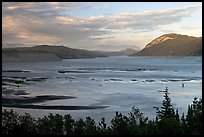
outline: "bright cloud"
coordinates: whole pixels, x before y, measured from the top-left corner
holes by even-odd
[[[174,8],[158,11],[151,11],[151,10],[139,12],[130,12],[107,15],[90,16],[86,18],[72,15],[72,10],[81,10],[82,14],[83,14],[84,3],[68,2],[37,2],[33,3],[31,2],[25,3],[19,2],[4,2],[2,5],[2,27],[3,43],[28,43],[37,44],[41,43],[48,44],[55,44],[59,42],[63,43],[63,44],[74,48],[103,49],[104,46],[98,46],[101,45],[107,45],[105,50],[118,50],[123,47],[122,45],[133,48],[138,46],[141,48],[145,46],[153,37],[157,37],[164,32],[170,33],[176,29],[172,28],[167,32],[168,29],[175,24],[177,24],[177,30],[181,32],[185,30],[185,25],[179,23],[184,19],[193,17],[195,11],[201,10],[202,7],[198,5],[194,6],[195,5],[184,7]],[[187,34],[192,34],[191,32],[198,35],[202,33],[198,32],[200,27],[195,28],[195,26],[187,26],[189,31]],[[89,5],[88,10],[94,10],[108,8],[110,7],[107,5],[95,5],[91,8]]]

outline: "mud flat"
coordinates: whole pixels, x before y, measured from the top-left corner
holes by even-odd
[[[33,105],[24,105],[20,104],[12,105],[6,104],[1,106],[5,107],[9,107],[18,108],[35,109],[42,109],[57,110],[76,110],[91,109],[103,109],[109,106],[49,106]]]
[[[14,105],[14,106],[19,104],[34,103],[43,102],[51,100],[67,99],[72,99],[77,97],[71,96],[64,96],[48,95],[40,95],[42,96],[28,97],[22,97],[14,98],[16,97],[6,96],[2,97],[2,106],[7,105]]]
[[[71,96],[65,96],[47,95],[42,95],[40,96],[30,97],[12,96],[6,96],[2,97],[2,107],[9,107],[18,108],[35,109],[42,109],[59,110],[74,110],[91,109],[102,109],[107,107],[109,106],[65,106],[61,105],[53,106],[35,105],[31,104],[34,103],[36,103],[48,101],[53,100],[68,99],[72,99],[77,97]]]

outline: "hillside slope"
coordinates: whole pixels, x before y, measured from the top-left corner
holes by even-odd
[[[59,61],[63,59],[68,59],[83,58],[87,58],[102,57],[105,55],[97,52],[80,49],[74,49],[62,46],[54,46],[44,45],[40,45],[38,46],[32,47],[28,47],[10,48],[3,48],[2,51],[2,61],[5,62],[23,62],[48,61]]]
[[[131,56],[202,56],[202,37],[195,37],[184,35],[183,35],[172,33],[168,34],[166,34],[159,37],[155,39],[145,46],[145,48],[140,51],[140,52],[132,54]]]

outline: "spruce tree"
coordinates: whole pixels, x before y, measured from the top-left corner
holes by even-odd
[[[157,112],[159,120],[160,119],[172,117],[175,117],[175,113],[171,103],[171,98],[168,96],[169,92],[168,93],[168,89],[167,86],[164,92],[164,98],[161,109],[160,111],[157,107]]]

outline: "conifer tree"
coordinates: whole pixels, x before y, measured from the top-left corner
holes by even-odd
[[[158,118],[160,119],[172,117],[175,117],[175,113],[171,103],[171,98],[167,95],[169,94],[168,90],[167,86],[164,92],[164,98],[161,109],[160,111],[157,107],[156,109],[157,109]]]

